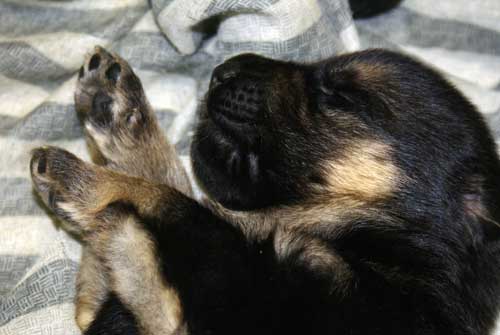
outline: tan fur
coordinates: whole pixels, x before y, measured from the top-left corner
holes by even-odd
[[[106,269],[96,256],[91,252],[89,248],[83,248],[81,262],[79,272],[77,276],[76,295],[75,301],[76,307],[76,320],[77,324],[82,331],[86,330],[90,324],[94,319],[96,314],[108,292],[108,278]]]
[[[338,293],[347,294],[353,279],[353,274],[347,263],[333,249],[329,248],[319,239],[312,237],[317,235],[332,236],[344,229],[346,225],[359,219],[384,219],[384,222],[398,224],[393,219],[384,215],[377,205],[397,191],[399,185],[405,178],[392,161],[390,145],[375,141],[359,141],[350,144],[339,158],[326,162],[323,170],[325,182],[303,204],[245,212],[231,211],[207,199],[208,206],[219,216],[239,227],[249,239],[262,240],[274,232],[274,247],[278,256],[284,260],[292,255],[301,263],[317,272],[332,273],[336,274],[332,281],[332,286]]]
[[[147,104],[142,112],[147,113],[149,118],[147,131],[141,136],[132,136],[124,124],[118,125],[126,129],[118,129],[113,136],[106,135],[97,130],[90,124],[86,124],[86,129],[97,148],[106,159],[108,167],[127,174],[133,176],[141,177],[148,180],[168,185],[173,187],[187,195],[192,197],[192,191],[190,183],[186,173],[175,151],[175,149],[166,139],[158,125],[153,112]],[[128,108],[125,101],[120,101],[118,110],[124,109]],[[119,101],[125,99],[119,97]]]
[[[133,217],[128,217],[113,234],[109,236],[106,246],[106,251],[103,255],[110,270],[111,282],[111,288],[118,294],[121,299],[134,313],[144,334],[150,335],[163,334],[172,334],[182,323],[182,311],[179,298],[176,291],[166,284],[161,274],[153,242],[148,235],[137,223]]]
[[[392,161],[391,154],[391,148],[386,144],[373,140],[365,140],[363,141],[356,141],[349,146],[340,157],[326,163],[324,169],[327,182],[326,186],[333,201],[339,199],[343,199],[351,203],[350,207],[357,207],[357,203],[365,204],[391,196],[391,193],[395,191],[400,181],[401,176],[399,171]]]
[[[128,203],[142,216],[157,215],[156,211],[170,199],[182,194],[167,186],[155,184],[140,178],[127,176],[96,165],[86,163],[60,149],[47,147],[35,151],[31,166],[31,170],[35,187],[42,196],[42,200],[57,210],[63,210],[67,226],[80,235],[87,243],[78,280],[78,287],[76,319],[79,326],[84,330],[94,320],[95,314],[106,295],[108,288],[117,293],[125,304],[131,308],[145,334],[172,334],[182,321],[180,303],[176,293],[162,278],[157,261],[154,244],[146,233],[141,229],[133,216],[121,207],[112,206],[113,203]],[[47,162],[41,174],[38,166],[42,161]],[[57,199],[51,201],[51,192],[57,192]],[[103,275],[109,273],[109,283]]]
[[[84,66],[88,70],[88,63],[93,55],[99,55],[101,60],[100,68],[104,71],[98,71],[96,76],[78,82],[75,97],[75,103],[78,113],[84,116],[89,113],[92,107],[92,97],[98,89],[104,89],[113,99],[112,111],[114,121],[113,130],[94,127],[90,122],[85,121],[85,128],[89,138],[88,143],[94,153],[93,157],[100,161],[102,157],[107,165],[113,169],[130,175],[144,178],[156,182],[170,185],[188,196],[192,197],[192,189],[186,173],[172,145],[167,141],[158,124],[154,113],[142,89],[131,93],[126,84],[119,80],[115,86],[107,84],[104,74],[107,67],[116,62],[121,66],[121,77],[136,77],[127,62],[117,55],[109,52],[100,47],[96,47],[93,53],[88,56]],[[141,127],[145,128],[138,132],[134,131]],[[126,122],[131,119],[136,122]]]
[[[274,236],[274,248],[279,259],[284,260],[291,257],[296,257],[295,261],[304,266],[309,268],[316,273],[326,273],[331,281],[331,287],[339,293],[347,294],[353,275],[352,271],[347,263],[331,248],[319,239],[300,231],[296,231],[292,228],[282,225],[277,230]],[[334,278],[330,278],[332,273],[335,274]]]
[[[140,214],[147,215],[152,215],[156,211],[163,200],[168,198],[168,194],[175,191],[169,187],[153,183],[141,178],[133,177],[128,176],[95,166],[96,178],[90,189],[87,189],[87,196],[84,201],[82,209],[89,215],[95,215],[103,210],[112,203],[119,202],[130,203]]]
[[[390,147],[384,143],[366,140],[352,143],[344,150],[344,154],[339,158],[324,163],[323,174],[326,181],[324,185],[319,185],[311,197],[299,205],[288,206],[243,212],[229,210],[209,199],[205,200],[207,206],[217,215],[239,227],[249,239],[263,240],[279,226],[296,229],[296,232],[303,231],[311,231],[323,227],[331,231],[337,230],[339,224],[344,224],[360,218],[379,218],[382,214],[377,208],[377,203],[390,197],[398,188],[399,183],[403,182],[405,178],[394,164],[392,160]],[[383,218],[389,222],[391,218]]]
[[[178,192],[165,185],[159,185],[137,177],[132,177],[91,164],[80,161],[77,166],[80,171],[80,177],[70,180],[58,180],[57,175],[40,177],[34,172],[33,180],[44,179],[61,198],[57,203],[57,207],[63,210],[68,217],[67,228],[76,233],[85,235],[92,232],[99,227],[101,220],[96,218],[110,205],[117,202],[129,204],[142,215],[154,215],[159,210],[165,200],[170,198],[170,194]],[[48,203],[48,197],[41,192],[43,201]],[[48,149],[50,157],[52,149]]]

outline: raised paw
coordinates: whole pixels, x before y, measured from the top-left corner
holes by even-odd
[[[91,146],[95,145],[104,158],[104,162],[109,169],[145,179],[170,185],[188,195],[192,194],[189,180],[173,146],[167,141],[159,126],[154,113],[147,100],[140,81],[125,60],[105,50],[101,47],[96,47],[94,53],[90,55],[80,70],[75,97],[76,109],[83,121]]]
[[[149,128],[156,125],[153,113],[147,101],[140,81],[126,61],[98,46],[85,62],[79,72],[75,100],[76,109],[83,120],[86,130],[106,158],[110,158],[122,151],[133,147],[151,132]]]
[[[96,172],[86,163],[82,161],[72,154],[62,149],[51,147],[44,147],[33,150],[30,166],[30,170],[33,183],[35,189],[46,206],[54,212],[56,216],[69,224],[69,228],[75,232],[80,233],[87,228],[85,224],[92,221],[91,212],[89,209],[93,207],[92,202],[92,194],[98,179]]]

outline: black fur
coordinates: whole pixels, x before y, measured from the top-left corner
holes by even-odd
[[[107,298],[98,313],[96,318],[84,334],[89,335],[128,335],[139,334],[139,333],[136,321],[133,315],[121,302],[115,294],[111,293]]]
[[[164,216],[140,219],[155,239],[166,280],[178,290],[189,334],[487,334],[492,328],[498,312],[500,293],[500,267],[498,238],[500,169],[495,145],[482,118],[471,104],[436,72],[405,56],[382,50],[372,50],[338,57],[317,64],[303,65],[274,61],[251,55],[237,56],[218,69],[202,111],[192,150],[195,173],[210,196],[231,208],[250,209],[307,202],[314,194],[314,186],[325,182],[319,165],[340,155],[346,143],[364,140],[381,140],[393,148],[393,163],[405,174],[398,190],[378,206],[383,213],[398,223],[362,218],[346,222],[331,236],[320,229],[314,234],[349,265],[352,275],[346,289],[339,289],[335,268],[328,272],[315,271],[300,261],[300,250],[279,261],[273,247],[273,234],[263,241],[250,241],[236,228],[190,200],[183,198],[165,205]],[[97,320],[108,318],[104,307]],[[319,221],[327,225],[330,218],[322,216]],[[135,334],[132,321],[129,334]]]

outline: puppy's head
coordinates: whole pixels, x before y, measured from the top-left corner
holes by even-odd
[[[272,60],[254,55],[240,55],[225,62],[214,70],[206,100],[202,107],[198,126],[192,149],[192,157],[195,174],[208,194],[228,208],[249,209],[308,202],[333,203],[341,199],[352,205],[395,204],[403,211],[414,214],[440,212],[444,203],[452,198],[458,203],[482,197],[484,183],[492,183],[491,174],[498,166],[493,142],[481,118],[474,109],[455,89],[432,70],[405,56],[381,50],[372,50],[337,57],[320,63],[303,65]]]

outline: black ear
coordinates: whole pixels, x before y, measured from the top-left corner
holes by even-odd
[[[477,174],[468,178],[465,184],[464,190],[462,194],[462,200],[464,207],[466,216],[478,225],[482,231],[485,241],[495,241],[500,240],[500,226],[498,214],[499,214],[499,209],[496,203],[498,200],[494,194],[489,193],[486,183],[485,178]]]
[[[367,122],[374,124],[391,124],[394,117],[390,104],[388,103],[389,99],[378,89],[366,81],[361,82],[358,73],[353,69],[344,69],[339,71],[332,70],[324,72],[321,82],[320,89],[326,98],[330,106],[353,111]]]
[[[355,73],[350,70],[338,70],[325,67],[322,71],[318,79],[319,85],[319,90],[321,93],[322,100],[326,101],[329,106],[346,110],[352,110],[356,107],[357,99],[355,96],[358,90],[356,87],[355,78]]]

